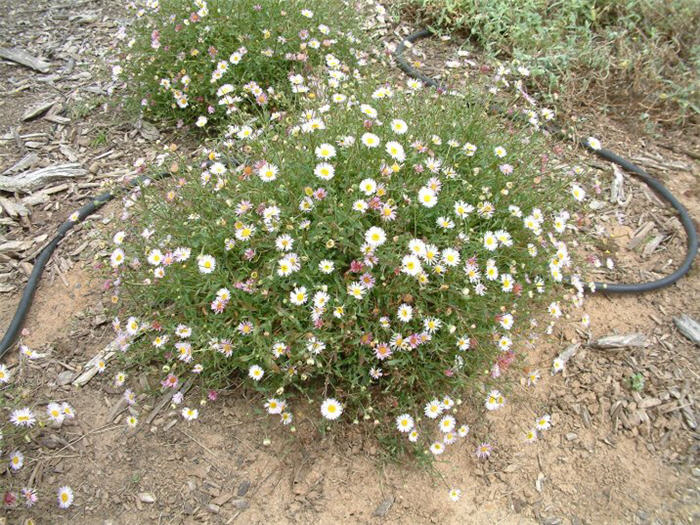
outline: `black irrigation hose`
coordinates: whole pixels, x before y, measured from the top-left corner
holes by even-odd
[[[676,282],[690,270],[693,261],[697,254],[698,246],[697,232],[692,219],[686,209],[668,189],[659,181],[651,176],[638,166],[607,149],[594,149],[587,143],[583,143],[586,148],[600,157],[619,166],[635,175],[654,190],[676,210],[687,235],[687,249],[686,256],[682,263],[672,274],[654,281],[636,284],[594,283],[595,290],[610,293],[641,293],[656,290],[670,285]],[[422,73],[408,63],[403,54],[407,43],[413,43],[419,40],[434,35],[429,29],[423,29],[408,36],[397,47],[395,55],[399,68],[409,76],[419,80],[428,86],[444,89],[445,87],[435,80]],[[548,125],[545,129],[554,135],[569,140],[574,140],[556,126]],[[496,113],[503,111],[496,109]]]
[[[0,343],[0,360],[16,340],[22,328],[26,316],[28,312],[46,264],[60,242],[73,227],[100,208],[116,196],[114,192],[106,192],[97,196],[90,202],[81,207],[78,211],[78,215],[75,221],[68,220],[60,226],[54,238],[42,250],[34,262],[34,266],[24,290],[18,306],[7,330]],[[126,189],[130,189],[147,180],[154,180],[169,175],[169,173],[163,173],[153,178],[143,175],[130,181]]]

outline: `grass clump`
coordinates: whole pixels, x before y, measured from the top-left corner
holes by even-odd
[[[693,0],[521,0],[515,3],[502,0],[403,0],[397,4],[406,12],[414,12],[416,7],[422,20],[442,32],[458,32],[467,35],[485,50],[500,59],[517,59],[531,69],[541,88],[547,94],[560,89],[564,96],[577,102],[601,97],[606,102],[632,98],[644,108],[644,112],[671,109],[675,114],[672,119],[683,122],[700,114],[698,71],[700,67],[700,34],[697,30],[700,19],[700,5]]]
[[[359,58],[356,49],[359,33],[356,13],[340,0],[330,0],[311,5],[295,0],[150,0],[144,8],[138,10],[136,20],[129,30],[122,28],[118,36],[123,41],[121,62],[114,71],[125,79],[130,95],[128,106],[161,125],[194,125],[214,134],[231,114],[239,111],[267,115],[288,106],[308,90],[299,77],[315,67],[339,64],[348,72]]]
[[[515,357],[513,341],[528,332],[530,319],[572,264],[564,241],[570,214],[566,209],[583,191],[569,175],[548,174],[535,150],[540,144],[537,136],[503,126],[457,97],[423,90],[413,81],[410,89],[348,79],[331,89],[319,83],[301,110],[270,123],[230,125],[227,138],[200,164],[179,166],[176,176],[164,185],[149,185],[130,195],[111,256],[118,329],[128,362],[162,366],[164,386],[176,388],[192,376],[207,390],[242,381],[261,394],[260,408],[290,423],[301,400],[310,402],[318,420],[374,421],[378,428],[405,431],[412,442],[429,442],[416,431],[423,413],[428,421],[442,415],[439,428],[456,439],[455,417],[445,414],[488,367],[506,368]],[[503,406],[503,395],[491,391],[485,402],[489,410]],[[555,301],[548,308],[556,318],[562,311]],[[196,409],[184,408],[185,419],[197,417]],[[445,449],[442,440],[432,448],[436,455]]]

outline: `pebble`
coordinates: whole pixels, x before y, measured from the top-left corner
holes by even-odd
[[[374,512],[374,516],[379,517],[384,517],[388,512],[394,502],[394,496],[390,496],[387,498],[378,505]]]
[[[243,480],[239,485],[237,491],[237,497],[241,497],[245,496],[249,489],[251,485],[250,481],[248,480]]]
[[[69,370],[66,370],[58,374],[56,381],[57,384],[61,386],[66,385],[71,382],[75,374],[75,373]]]
[[[246,499],[237,499],[232,502],[233,506],[240,510],[244,510],[249,508],[250,506],[250,502]]]
[[[154,503],[156,500],[155,496],[151,493],[143,492],[144,493],[139,493],[139,500],[144,503]]]

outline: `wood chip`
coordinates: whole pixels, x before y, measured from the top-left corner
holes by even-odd
[[[17,240],[13,240],[0,244],[0,253],[17,252],[22,252],[28,250],[33,245],[33,241],[26,240],[22,241]]]
[[[690,406],[685,406],[681,407],[681,412],[688,427],[694,430],[697,428],[697,422],[694,414]]]
[[[82,13],[69,17],[69,22],[78,23],[76,24],[83,25],[90,24],[96,22],[98,19],[98,14],[95,12],[85,12],[87,13]]]
[[[145,140],[150,141],[154,141],[159,139],[160,134],[157,128],[152,124],[146,121],[141,120],[135,124],[140,134]]]
[[[39,157],[36,152],[31,152],[26,155],[11,167],[5,170],[2,174],[5,175],[20,172],[25,170],[31,168],[39,162]]]
[[[114,422],[115,418],[125,410],[128,408],[128,402],[123,396],[111,409],[106,419],[106,423],[110,423]]]
[[[640,333],[630,333],[632,334],[620,335],[613,335],[602,337],[590,344],[590,346],[602,349],[612,349],[630,347],[645,347],[649,344],[645,335]]]
[[[0,176],[0,190],[10,192],[23,192],[28,193],[41,187],[50,182],[68,178],[78,178],[87,175],[89,172],[78,164],[64,164],[47,167],[28,173],[23,173],[14,177],[8,177]]]
[[[672,170],[680,170],[690,172],[692,167],[684,163],[676,161],[667,161],[659,155],[655,159],[648,155],[644,156],[640,155],[632,158],[633,161],[643,166],[665,171]]]
[[[230,492],[226,493],[224,493],[215,498],[211,501],[211,503],[218,506],[222,506],[235,496],[234,495],[234,494]]]
[[[61,144],[59,147],[59,151],[64,155],[69,162],[75,162],[78,160],[78,156],[76,152],[69,146],[65,144]]]
[[[58,115],[52,114],[44,117],[47,121],[61,125],[65,125],[70,123],[71,119],[67,117],[65,117]]]
[[[629,204],[629,200],[625,200],[624,179],[624,173],[616,164],[612,164],[614,174],[614,178],[611,185],[611,191],[610,202],[614,204],[625,205]]]
[[[31,120],[48,112],[56,104],[57,100],[52,100],[43,102],[36,106],[30,108],[25,112],[21,118],[22,121],[27,121]]]
[[[688,315],[684,314],[673,318],[674,323],[678,329],[682,334],[696,345],[700,346],[700,324]]]
[[[633,236],[629,242],[627,246],[628,249],[633,250],[635,249],[642,243],[655,227],[655,223],[653,221],[649,221],[641,227]]]
[[[94,377],[98,373],[97,363],[100,361],[108,362],[113,357],[120,346],[120,338],[118,337],[113,340],[101,351],[88,361],[84,367],[83,366],[84,371],[78,378],[73,381],[73,386],[82,387]]]
[[[661,405],[662,401],[661,400],[657,398],[649,397],[650,398],[645,398],[638,402],[638,407],[641,409],[646,409],[655,407],[659,405]]]
[[[40,72],[43,73],[47,73],[50,69],[50,64],[38,58],[19,48],[6,48],[0,47],[0,57],[25,66]]]
[[[542,483],[545,479],[545,475],[541,472],[539,472],[537,478],[535,482],[535,487],[537,491],[541,493],[542,491]]]
[[[664,234],[656,234],[652,240],[647,243],[642,252],[642,257],[648,257],[653,254],[661,243],[667,236]]]
[[[14,218],[23,217],[27,217],[31,212],[20,202],[14,201],[6,198],[0,197],[0,209],[3,209],[9,216]]]
[[[557,357],[559,359],[564,363],[565,363],[572,357],[576,354],[580,346],[580,343],[575,343],[568,346],[564,351],[560,353]]]
[[[642,183],[641,188],[645,196],[651,203],[660,208],[665,208],[665,203],[646,185]]]

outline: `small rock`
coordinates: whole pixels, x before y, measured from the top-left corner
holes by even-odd
[[[58,374],[56,381],[57,384],[61,386],[68,384],[71,382],[75,374],[71,371],[70,370],[66,370]]]
[[[237,491],[237,497],[241,497],[245,496],[249,489],[251,485],[250,481],[249,480],[245,480],[239,484]]]
[[[207,507],[209,511],[215,514],[217,514],[220,512],[220,508],[218,505],[211,503],[210,502]]]
[[[566,436],[565,436],[568,441],[572,441],[577,439],[578,438],[577,434],[572,432],[573,433],[567,433]]]
[[[374,512],[374,516],[379,517],[384,517],[388,512],[395,500],[393,496],[389,496],[383,501],[378,505]]]
[[[250,502],[246,499],[237,499],[232,502],[233,506],[240,510],[244,510],[249,508],[250,506]]]
[[[51,449],[56,449],[62,444],[60,439],[54,434],[49,434],[39,439],[39,443],[44,447]]]
[[[521,511],[527,507],[527,502],[515,496],[512,500],[512,507],[515,512],[519,514]]]
[[[144,503],[155,503],[156,499],[154,495],[151,493],[144,492],[138,494],[139,500]]]

